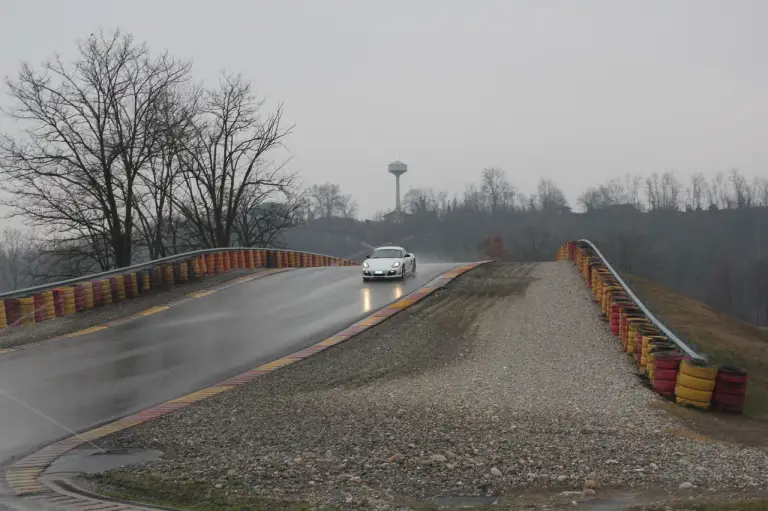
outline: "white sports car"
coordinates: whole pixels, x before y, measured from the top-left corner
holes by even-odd
[[[367,257],[362,264],[362,276],[364,281],[376,279],[404,279],[407,273],[415,274],[416,268],[416,260],[414,255],[406,252],[404,248],[396,246],[386,246],[377,248]]]

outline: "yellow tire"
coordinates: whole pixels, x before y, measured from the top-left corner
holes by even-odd
[[[702,409],[710,409],[710,402],[690,400],[677,396],[676,401],[678,404],[691,406]]]
[[[703,402],[709,403],[711,401],[712,393],[711,391],[707,391],[692,389],[684,386],[678,383],[675,387],[675,395],[686,400],[692,401]]]
[[[715,367],[705,366],[697,364],[689,360],[683,360],[680,366],[680,373],[697,378],[707,380],[715,380],[717,375],[717,368]]]
[[[713,392],[715,385],[715,380],[711,380],[699,378],[680,372],[679,371],[677,382],[680,385],[687,388],[707,392]]]

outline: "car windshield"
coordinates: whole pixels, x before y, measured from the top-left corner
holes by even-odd
[[[377,249],[372,253],[371,258],[397,258],[401,257],[402,252],[398,249]]]

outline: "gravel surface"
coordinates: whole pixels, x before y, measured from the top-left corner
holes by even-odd
[[[665,427],[682,428],[678,421],[649,405],[659,398],[640,383],[607,326],[597,319],[598,311],[577,272],[567,263],[516,264],[492,263],[465,274],[446,288],[373,329],[327,351],[184,410],[106,439],[105,445],[152,447],[166,452],[164,459],[143,466],[120,469],[183,480],[202,480],[222,490],[242,486],[254,495],[295,499],[350,508],[370,507],[386,509],[439,495],[513,495],[524,491],[583,492],[564,495],[568,501],[613,488],[654,488],[679,494],[700,488],[719,491],[768,489],[768,454],[765,450],[704,442],[665,433]]]
[[[70,333],[93,326],[100,325],[119,318],[133,314],[151,307],[166,304],[193,292],[207,289],[231,280],[254,272],[254,270],[244,269],[220,274],[211,275],[197,281],[191,281],[166,290],[162,290],[135,298],[116,303],[100,308],[22,327],[11,327],[0,330],[0,348],[7,348],[45,340]]]

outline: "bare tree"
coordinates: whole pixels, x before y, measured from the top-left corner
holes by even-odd
[[[740,209],[744,208],[748,208],[752,206],[751,190],[744,176],[736,169],[732,169],[729,178],[732,191],[732,196],[735,201],[735,207]]]
[[[706,177],[700,172],[693,175],[691,179],[691,185],[689,189],[688,206],[694,210],[702,210],[704,204],[703,199],[705,195],[708,195],[708,186]]]
[[[230,245],[237,215],[245,195],[251,193],[262,197],[290,192],[295,185],[295,176],[283,172],[285,163],[277,165],[266,159],[268,155],[282,146],[283,139],[291,133],[293,126],[285,127],[282,122],[282,106],[278,105],[274,111],[264,115],[264,101],[256,99],[249,83],[240,75],[222,74],[218,88],[205,91],[200,101],[200,114],[193,124],[192,133],[181,154],[181,163],[184,168],[178,190],[173,197],[175,206],[183,215],[193,230],[198,241],[203,247],[225,247]]]
[[[357,214],[358,207],[357,202],[353,199],[351,195],[343,195],[340,206],[341,214],[343,218],[352,219],[356,218]]]
[[[538,200],[540,211],[556,211],[567,206],[567,201],[562,190],[549,179],[540,179],[538,186]]]
[[[482,170],[482,178],[481,191],[490,209],[490,212],[495,215],[508,209],[513,203],[515,192],[512,186],[508,181],[504,170],[496,167],[489,167]]]
[[[756,205],[762,207],[768,207],[768,178],[761,176],[757,176],[753,179],[752,188],[752,195],[754,198]]]
[[[15,290],[20,288],[28,282],[31,274],[30,269],[33,257],[33,245],[28,236],[23,233],[18,229],[14,228],[5,228],[2,233],[2,240],[0,243],[0,277],[5,288],[9,290]]]
[[[649,210],[653,211],[664,210],[678,210],[680,206],[682,197],[682,186],[672,172],[666,172],[660,176],[657,172],[646,178],[646,187],[648,204]]]
[[[484,208],[484,204],[485,198],[481,191],[478,190],[476,185],[472,183],[468,183],[465,188],[462,204],[462,206],[465,210],[472,211],[482,211]]]
[[[147,249],[149,258],[153,259],[179,253],[178,229],[182,216],[175,211],[173,199],[183,171],[181,159],[183,149],[189,144],[192,134],[199,96],[199,90],[194,89],[185,94],[178,91],[169,91],[159,103],[157,119],[153,119],[162,134],[156,146],[150,152],[146,167],[139,175],[140,180],[134,194],[135,206],[142,243]]]
[[[600,190],[599,189],[590,187],[585,192],[580,195],[577,199],[578,204],[582,206],[585,212],[590,212],[598,209],[602,206]]]
[[[641,197],[642,176],[636,175],[626,174],[624,178],[624,182],[623,186],[625,195],[623,203],[634,206],[636,209],[641,210],[642,206]]]
[[[299,195],[284,194],[280,201],[265,201],[268,197],[261,194],[264,192],[251,188],[243,197],[240,203],[239,211],[235,218],[234,234],[237,245],[245,247],[283,247],[281,236],[286,229],[296,226],[302,213],[306,207],[306,196]]]
[[[310,200],[313,206],[315,215],[320,218],[330,218],[334,217],[355,218],[357,210],[357,205],[350,195],[343,194],[339,185],[326,182],[326,183],[318,185],[314,185],[308,190]]]
[[[420,188],[410,188],[403,197],[403,206],[405,211],[413,215],[419,215],[431,212],[435,212],[437,209],[437,198],[434,191],[430,189]]]
[[[17,79],[8,81],[9,94],[17,103],[8,113],[20,124],[25,134],[17,139],[7,135],[0,139],[0,165],[4,188],[10,197],[6,201],[16,215],[22,215],[27,223],[60,244],[86,246],[93,239],[108,239],[108,253],[106,259],[97,257],[98,247],[83,255],[99,261],[102,267],[131,264],[134,221],[134,196],[137,179],[160,135],[152,121],[157,112],[157,104],[167,91],[188,80],[190,64],[172,59],[166,53],[154,57],[145,44],[136,44],[132,36],[118,32],[112,35],[99,33],[78,44],[78,58],[68,66],[58,55],[37,70],[27,63],[23,64]]]
[[[725,177],[722,172],[719,172],[712,181],[709,190],[709,203],[720,209],[730,209],[734,206],[734,202],[731,197]]]

